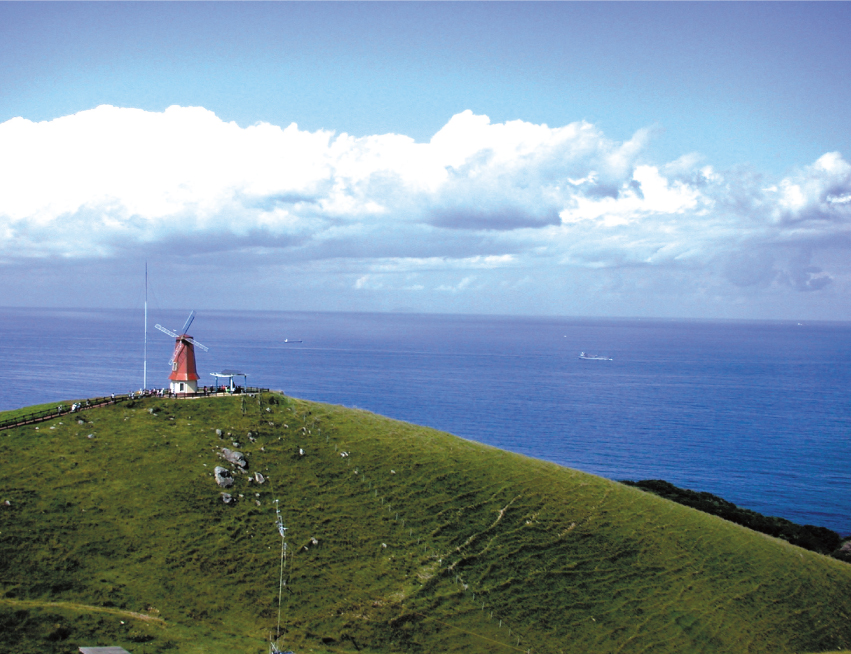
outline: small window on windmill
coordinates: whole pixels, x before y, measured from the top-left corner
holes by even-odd
[[[172,369],[173,371],[177,371],[178,365],[177,361],[176,360],[172,362]]]

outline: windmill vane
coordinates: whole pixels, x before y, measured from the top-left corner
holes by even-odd
[[[184,324],[183,328],[179,334],[156,323],[155,328],[175,339],[175,346],[170,363],[171,367],[170,382],[170,391],[178,395],[193,394],[199,392],[197,383],[200,378],[196,369],[194,347],[198,347],[207,352],[208,348],[191,337],[187,332],[195,317],[196,312],[192,311]]]

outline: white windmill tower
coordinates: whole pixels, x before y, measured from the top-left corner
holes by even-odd
[[[172,371],[169,377],[171,392],[177,394],[192,394],[197,393],[197,383],[199,376],[196,369],[194,347],[198,347],[207,352],[208,348],[192,338],[187,332],[196,314],[192,311],[179,334],[163,327],[159,324],[155,324],[155,328],[176,339],[174,352],[170,362]]]

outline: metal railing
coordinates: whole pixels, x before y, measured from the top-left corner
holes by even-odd
[[[85,410],[109,405],[124,401],[150,398],[165,399],[188,399],[192,398],[239,395],[271,392],[269,388],[247,387],[238,387],[233,392],[210,387],[195,394],[171,394],[167,393],[161,396],[154,391],[125,394],[85,399],[68,405],[63,403],[54,408],[18,415],[0,422],[0,431],[16,427],[34,424],[62,416],[78,413]]]
[[[128,395],[117,395],[105,397],[91,398],[70,404],[62,403],[51,409],[46,409],[36,412],[18,415],[0,422],[0,431],[20,426],[24,426],[41,422],[65,415],[76,413],[93,408],[117,403],[129,399]]]
[[[166,389],[143,392],[133,395],[131,399],[157,398],[166,399],[190,399],[204,397],[216,397],[231,396],[271,392],[269,388],[247,387],[236,387],[232,391],[227,387],[211,387],[200,387],[197,392],[192,393],[190,392],[176,393]]]

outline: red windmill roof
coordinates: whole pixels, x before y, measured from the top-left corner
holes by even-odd
[[[197,373],[195,359],[194,348],[193,343],[185,339],[192,338],[188,334],[184,334],[176,338],[175,352],[172,363],[172,372],[168,379],[174,381],[196,381],[200,379]]]

